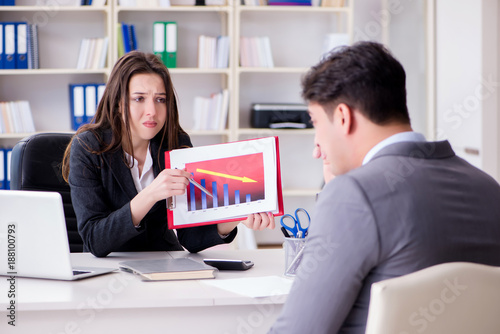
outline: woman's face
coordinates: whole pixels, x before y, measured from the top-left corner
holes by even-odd
[[[161,130],[165,123],[167,110],[166,92],[162,78],[157,74],[147,73],[145,74],[136,74],[129,80],[129,112],[131,136],[133,146],[136,147],[146,143],[156,135]]]

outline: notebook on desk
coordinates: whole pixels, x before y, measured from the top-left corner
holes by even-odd
[[[194,260],[186,258],[176,258],[174,259],[142,260],[137,260],[120,262],[119,265],[120,269],[124,271],[139,275],[141,279],[146,281],[169,280],[205,279],[211,278],[215,278],[219,269]]]
[[[0,190],[0,276],[12,276],[67,280],[75,280],[112,272],[116,268],[100,268],[72,267],[62,200],[60,194],[56,192],[28,191]]]

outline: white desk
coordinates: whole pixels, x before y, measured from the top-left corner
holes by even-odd
[[[265,333],[276,319],[286,298],[282,291],[276,291],[276,295],[267,297],[253,298],[206,285],[200,280],[144,282],[134,275],[122,271],[105,275],[71,282],[37,279],[17,278],[17,301],[16,327],[7,325],[6,299],[7,287],[6,277],[0,277],[0,333],[45,333],[49,334],[104,333],[214,333],[220,334],[231,333]],[[200,260],[204,258],[222,258],[252,260],[256,265],[248,271],[220,271],[216,280],[245,277],[278,276],[283,275],[284,255],[282,250],[258,250],[248,251],[218,250],[207,250],[198,254],[190,254],[186,252],[111,253],[107,258],[97,258],[87,253],[72,253],[73,266],[118,267],[118,262],[126,260],[180,257],[191,257]]]

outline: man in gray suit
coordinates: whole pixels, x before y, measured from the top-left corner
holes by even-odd
[[[500,187],[494,179],[455,155],[448,142],[426,142],[423,136],[412,131],[406,104],[405,72],[400,63],[379,43],[363,42],[336,50],[311,70],[303,80],[303,96],[309,103],[309,112],[316,131],[315,141],[328,169],[337,176],[325,186],[318,198],[300,268],[281,315],[269,333],[365,333],[371,284],[378,281],[407,274],[440,263],[456,261],[465,261],[500,266]]]

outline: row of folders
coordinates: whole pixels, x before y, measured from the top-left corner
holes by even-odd
[[[38,26],[34,24],[30,24],[26,22],[0,22],[0,69],[35,69],[39,68],[38,28]]]
[[[71,121],[72,129],[76,131],[81,125],[89,123],[96,113],[97,107],[103,95],[105,88],[105,83],[91,83],[89,84],[71,84],[69,85]]]
[[[12,148],[0,148],[0,189],[10,189],[10,170],[11,160]]]

